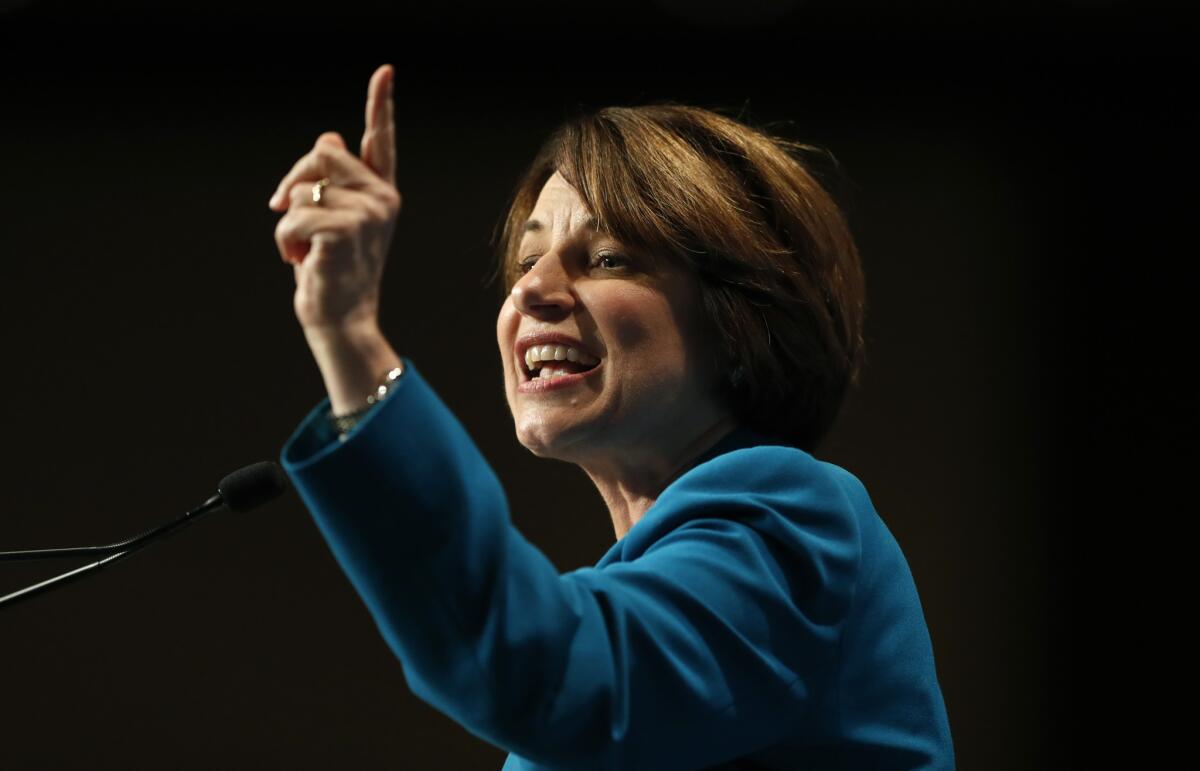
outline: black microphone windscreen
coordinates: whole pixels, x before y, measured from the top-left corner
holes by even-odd
[[[245,511],[256,507],[279,496],[287,489],[288,484],[286,475],[277,463],[270,461],[261,461],[244,467],[226,476],[218,485],[218,493],[231,511]]]

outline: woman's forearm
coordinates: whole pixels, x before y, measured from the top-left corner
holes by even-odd
[[[334,414],[343,415],[367,405],[366,397],[374,391],[382,375],[392,368],[401,366],[401,360],[374,322],[364,322],[355,326],[334,328],[304,329],[306,338],[323,378]]]

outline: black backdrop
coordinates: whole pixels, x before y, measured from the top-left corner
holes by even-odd
[[[1145,702],[1123,693],[1153,679],[1148,662],[1168,652],[1147,599],[1134,585],[1143,553],[1154,549],[1156,586],[1173,586],[1167,555],[1177,513],[1164,494],[1189,464],[1196,391],[1185,381],[1190,284],[1175,267],[1196,257],[1188,217],[1196,112],[1186,77],[1190,31],[1172,5],[1093,2],[963,8],[928,3],[902,12],[866,3],[660,3],[402,8],[349,2],[333,10],[278,4],[173,4],[172,15],[130,2],[82,10],[54,1],[1,4],[3,299],[0,309],[7,442],[0,508],[0,549],[109,543],[152,526],[204,500],[225,472],[271,458],[324,391],[291,309],[292,271],[276,254],[267,200],[282,175],[323,130],[338,130],[357,148],[368,76],[381,62],[395,63],[399,186],[405,198],[385,279],[382,324],[397,351],[411,357],[471,432],[507,487],[515,524],[564,571],[592,563],[612,544],[612,525],[595,490],[575,466],[536,460],[514,440],[493,332],[500,293],[485,283],[492,230],[517,176],[545,135],[572,109],[665,98],[740,111],[745,119],[832,150],[846,175],[839,188],[861,246],[869,285],[868,371],[819,455],[858,474],[907,555],[920,591],[962,768],[1050,768],[1089,746],[1106,749]],[[0,768],[499,768],[505,755],[412,696],[392,655],[294,493],[249,516],[218,515],[96,577],[0,612]],[[70,566],[4,565],[0,595]]]

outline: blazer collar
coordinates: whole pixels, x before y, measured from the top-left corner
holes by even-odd
[[[779,445],[792,446],[783,440],[761,433],[744,424],[740,424],[696,458],[674,478],[677,479],[698,466],[724,454],[740,449],[762,445]],[[615,561],[619,558],[623,560],[627,550],[631,544],[640,543],[644,538],[631,539],[631,534],[636,533],[646,538],[648,533],[647,526],[643,524],[644,520],[653,519],[656,512],[655,505],[652,505],[626,535],[614,542],[595,566],[601,568]]]
[[[787,444],[781,440],[769,436],[753,429],[743,423],[738,426],[719,440],[690,464],[687,470],[713,459],[723,454],[739,449],[762,445]]]

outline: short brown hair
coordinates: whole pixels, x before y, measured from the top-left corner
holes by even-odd
[[[629,107],[608,107],[570,118],[551,134],[516,187],[506,216],[491,239],[498,259],[491,280],[501,275],[506,296],[521,275],[517,262],[522,230],[546,181],[557,171],[579,192],[602,231],[622,243],[671,260],[700,277],[704,310],[713,332],[715,364],[728,374],[720,393],[731,413],[755,429],[812,453],[833,424],[850,386],[857,385],[864,361],[865,284],[857,248],[841,208],[819,182],[806,154],[828,154],[820,148],[778,137],[715,111],[668,101]]]

